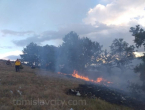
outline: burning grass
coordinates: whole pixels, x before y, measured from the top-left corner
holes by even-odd
[[[0,61],[0,69],[1,67],[0,74],[0,110],[22,110],[20,109],[27,110],[56,110],[70,110],[71,107],[75,110],[128,110],[130,108],[117,105],[111,104],[98,98],[94,99],[73,96],[65,94],[68,89],[71,88],[76,88],[81,84],[85,84],[85,81],[73,78],[68,78],[68,77],[64,75],[60,75],[56,73],[49,72],[44,70],[36,69],[31,69],[30,67],[24,66],[24,69],[19,72],[15,72],[15,70],[14,65],[10,66],[5,65],[5,61]],[[80,104],[80,101],[86,101],[86,103],[82,102]],[[55,101],[59,101],[59,103],[55,103]],[[63,100],[64,104],[60,103],[60,101],[62,102]],[[67,102],[71,101],[71,103]]]
[[[83,80],[95,83],[105,83],[103,84],[107,83],[110,84],[108,83],[113,83],[111,82],[106,80],[101,77],[97,78],[96,80],[90,79],[89,78],[78,74],[78,73],[75,69],[72,75],[72,76],[76,78],[83,79]]]

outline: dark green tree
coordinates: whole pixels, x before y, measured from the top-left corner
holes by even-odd
[[[56,56],[58,56],[57,60],[58,62],[58,66],[60,66],[58,70],[59,71],[67,73],[72,73],[73,70],[76,69],[78,58],[78,54],[77,52],[79,51],[77,51],[79,47],[79,39],[78,35],[74,32],[71,32],[67,34],[63,39],[63,44],[59,47],[58,51],[58,55]]]
[[[23,54],[21,56],[23,62],[27,62],[30,66],[35,65],[37,68],[37,66],[41,66],[41,68],[44,68],[50,70],[55,71],[55,68],[56,64],[55,66],[56,60],[56,53],[57,47],[48,45],[43,46],[39,46],[36,44],[32,42],[31,44],[30,42],[30,44],[26,46],[27,47],[23,49]]]
[[[115,59],[113,55],[110,55],[112,54],[105,49],[102,53],[101,55],[97,60],[97,61],[101,67],[104,66],[109,74],[112,74],[112,69],[114,66],[114,59]]]
[[[81,54],[82,52],[81,56],[82,54],[81,59],[82,57],[81,61],[82,60],[81,62],[85,62],[82,64],[86,64],[84,66],[88,67],[93,63],[94,64],[98,63],[96,61],[99,56],[100,58],[100,56],[102,52],[102,46],[97,42],[92,42],[89,38],[85,37],[87,38],[82,38],[81,41],[82,46],[81,44],[82,47],[80,48],[82,49]]]
[[[134,42],[135,43],[137,48],[142,47],[142,45],[145,49],[145,32],[140,26],[140,25],[135,26],[137,27],[132,27],[130,28],[130,32],[132,32],[132,36],[134,36],[135,37]],[[141,65],[137,65],[134,70],[135,70],[136,73],[140,73],[140,78],[142,82],[143,80],[143,84],[141,88],[144,90],[145,90],[145,52],[144,55],[141,57],[139,58],[144,62],[139,64]]]
[[[44,45],[46,46],[41,47],[39,54],[39,58],[40,62],[42,68],[45,68],[49,70],[55,71],[56,61],[56,51],[57,47],[48,45]]]
[[[114,61],[115,65],[119,68],[120,68],[123,73],[124,71],[127,67],[129,67],[129,65],[134,58],[135,56],[134,51],[135,47],[132,45],[128,46],[130,45],[126,42],[122,40],[124,39],[115,39],[111,45],[110,47],[111,53],[111,55],[115,58]]]
[[[142,47],[140,46],[144,46],[145,48],[145,32],[140,26],[140,25],[135,26],[137,27],[132,27],[130,28],[130,32],[133,34],[131,35],[135,37],[134,42],[135,43],[137,48]]]
[[[84,71],[88,66],[89,65],[91,64],[91,60],[92,56],[97,56],[101,50],[101,46],[96,42],[92,42],[90,39],[86,38],[79,38],[79,36],[74,32],[70,32],[70,33],[66,35],[63,39],[64,42],[63,43],[59,48],[59,54],[61,58],[59,61],[61,62],[60,64],[64,66],[63,70],[69,71],[69,73],[73,71],[74,70],[80,71]]]
[[[21,55],[20,55],[23,62],[27,62],[28,64],[32,66],[34,64],[38,66],[39,62],[39,58],[40,46],[39,46],[36,44],[32,42],[31,44],[30,42],[30,44],[25,47],[27,48],[24,48],[22,52],[24,53]]]

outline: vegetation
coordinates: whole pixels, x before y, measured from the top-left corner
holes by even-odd
[[[44,46],[39,46],[35,43],[31,43],[23,50],[23,54],[21,55],[22,61],[26,62],[30,65],[41,66],[39,67],[45,68],[52,71],[56,71],[66,73],[71,73],[75,70],[79,71],[80,72],[86,71],[92,64],[98,65],[105,65],[109,72],[111,72],[111,67],[112,69],[114,65],[121,69],[123,73],[123,71],[133,59],[134,57],[134,49],[135,47],[133,45],[129,46],[129,44],[121,39],[115,39],[111,45],[110,48],[111,52],[107,52],[107,50],[103,51],[102,48],[103,46],[96,42],[91,41],[89,38],[79,38],[79,36],[74,32],[69,32],[63,39],[63,44],[58,47],[48,45]]]
[[[102,48],[103,46],[99,44],[99,43],[95,41],[91,41],[90,39],[86,37],[81,38],[73,31],[64,36],[62,45],[58,47],[52,46],[50,45],[40,46],[34,43],[31,43],[28,45],[23,49],[23,53],[21,56],[23,62],[27,62],[29,66],[30,65],[34,65],[37,67],[45,68],[46,69],[53,72],[71,73],[75,70],[79,71],[81,73],[85,73],[84,71],[88,70],[89,68],[94,69],[100,68],[100,66],[104,66],[107,70],[107,74],[112,75],[112,68],[117,67],[121,70],[121,73],[124,73],[125,69],[130,67],[130,64],[135,57],[135,46],[131,45],[130,45],[125,41],[122,38],[114,39],[111,45],[110,46],[110,51],[104,50]],[[142,47],[142,45],[145,49],[145,32],[138,24],[135,28],[133,27],[130,28],[130,31],[134,37],[135,37],[134,42],[137,48]],[[134,70],[136,73],[140,73],[140,80],[144,83],[140,86],[136,84],[132,84],[131,88],[135,88],[134,85],[136,85],[136,88],[145,91],[145,53],[143,57],[141,57],[141,58],[143,62],[139,66],[138,64]],[[92,64],[96,66],[92,67]]]
[[[130,28],[130,32],[132,32],[132,34],[135,38],[134,42],[135,42],[137,48],[142,47],[144,47],[145,49],[145,32],[138,24],[136,27],[132,27]],[[138,90],[143,89],[141,90],[145,91],[145,54],[144,52],[144,57],[143,55],[140,59],[144,62],[142,63],[141,64],[136,66],[136,68],[134,69],[136,73],[140,73],[140,78],[143,83],[141,87],[138,86],[140,85],[136,85],[136,86]]]
[[[92,64],[95,65],[94,69],[96,69],[97,65],[106,67],[108,73],[112,73],[111,70],[114,67],[118,67],[124,74],[124,71],[135,57],[134,52],[135,48],[133,45],[129,45],[127,42],[120,38],[118,39],[114,39],[110,47],[110,51],[104,50],[102,48],[103,46],[98,43],[91,41],[88,37],[81,38],[74,32],[69,32],[63,39],[63,44],[57,47],[50,45],[40,46],[32,42],[23,49],[23,53],[21,56],[21,60],[24,64],[26,61],[28,66],[24,66],[25,69],[22,69],[20,73],[15,73],[14,68],[14,63],[13,66],[6,66],[4,62],[0,62],[1,69],[0,90],[0,98],[1,96],[0,103],[1,107],[0,109],[5,110],[9,109],[12,110],[16,110],[23,109],[27,110],[32,109],[36,110],[43,109],[41,110],[52,109],[56,109],[63,110],[73,108],[76,110],[84,109],[89,110],[107,110],[109,109],[114,110],[118,109],[119,110],[126,110],[130,109],[122,106],[113,105],[100,99],[92,99],[66,95],[65,92],[69,89],[78,87],[79,84],[83,84],[86,82],[79,80],[59,74],[56,72],[71,73],[76,70],[82,73],[92,67]],[[145,32],[139,25],[134,28],[132,26],[130,31],[135,38],[134,42],[135,42],[137,48],[144,46],[145,48]],[[145,54],[141,58],[143,62],[134,69],[135,73],[140,73],[140,78],[143,83],[142,86],[136,84],[132,84],[132,88],[136,87],[138,89],[145,91]],[[54,105],[50,104],[44,106],[44,100],[55,100],[55,99],[60,100],[64,100],[67,102],[70,100],[85,100],[87,105],[76,105],[60,104]],[[14,104],[14,101],[31,100],[36,100],[39,99],[43,101],[41,101],[42,105],[27,105],[23,104],[23,105]],[[33,66],[42,68],[31,69],[29,66]]]
[[[134,58],[135,56],[133,52],[134,52],[135,47],[133,45],[129,46],[130,45],[126,42],[122,40],[124,39],[115,39],[111,45],[110,47],[111,49],[111,54],[114,58],[114,62],[116,66],[122,70],[122,74],[127,67],[130,62],[131,64],[131,62]]]
[[[12,62],[12,66],[5,65],[5,61],[0,61],[0,66],[1,70],[0,77],[0,110],[49,110],[47,109],[56,110],[70,110],[71,107],[75,110],[109,110],[132,110],[129,108],[117,105],[114,105],[104,101],[98,98],[96,99],[83,98],[75,96],[73,96],[65,94],[66,90],[71,89],[69,88],[74,88],[78,87],[79,84],[83,84],[86,82],[85,81],[72,78],[62,75],[44,70],[40,69],[32,69],[28,66],[23,65],[25,69],[24,69],[19,72],[15,72],[14,68],[14,64]],[[64,104],[55,104],[54,100],[59,100],[67,102]],[[83,100],[84,101],[85,99],[86,103],[80,103],[78,102],[76,105],[76,101],[81,101]],[[74,106],[72,103],[68,105],[68,101],[71,101],[69,100],[74,101]],[[44,101],[53,101],[48,104],[44,104]],[[31,102],[35,100],[39,100],[39,103],[33,103]],[[22,101],[26,101],[24,102],[22,104]]]

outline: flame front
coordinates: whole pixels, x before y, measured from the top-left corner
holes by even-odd
[[[86,81],[94,82],[95,83],[99,83],[104,82],[111,83],[113,82],[108,82],[104,79],[100,77],[95,80],[89,79],[89,78],[78,74],[78,73],[75,69],[72,75],[73,77],[85,80]]]
[[[85,80],[85,81],[89,81],[91,80],[87,77],[79,75],[77,71],[75,69],[72,75],[73,77]]]
[[[89,81],[95,83],[99,83],[103,82],[104,83],[105,82],[109,84],[109,83],[113,83],[106,80],[101,77],[100,77],[95,80],[89,79],[89,78],[78,74],[78,71],[74,70],[73,74],[72,75],[73,77],[87,81]],[[63,74],[65,73],[58,72],[58,74],[69,75],[67,74]]]

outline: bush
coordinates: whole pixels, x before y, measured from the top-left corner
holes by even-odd
[[[23,69],[23,67],[24,66],[20,65],[20,69]]]

